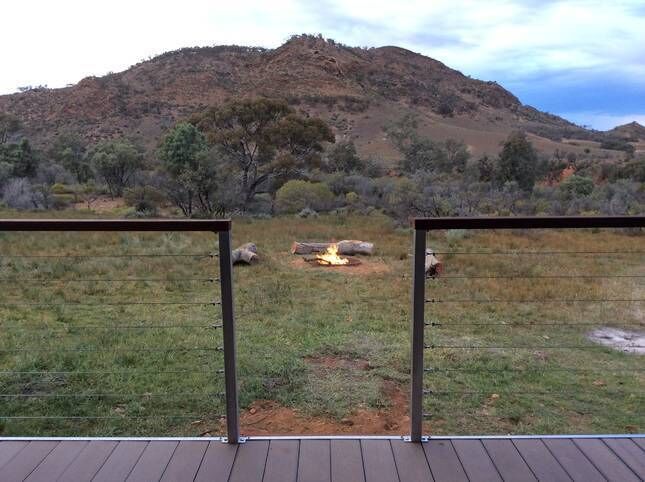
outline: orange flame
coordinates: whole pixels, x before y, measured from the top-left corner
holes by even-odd
[[[338,256],[338,247],[336,243],[332,243],[327,249],[325,253],[316,255],[316,258],[319,264],[328,265],[345,265],[349,263],[349,259]]]

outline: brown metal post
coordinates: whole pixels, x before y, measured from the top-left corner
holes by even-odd
[[[240,443],[239,422],[238,387],[236,365],[236,349],[235,326],[233,299],[232,272],[231,245],[231,231],[221,231],[219,235],[219,251],[222,318],[225,387],[226,399],[227,437],[228,443]]]
[[[412,307],[411,344],[411,379],[410,418],[411,422],[410,437],[411,442],[422,442],[423,405],[424,339],[425,316],[424,312],[425,304],[425,274],[426,230],[420,229],[414,229],[414,238],[413,278]]]

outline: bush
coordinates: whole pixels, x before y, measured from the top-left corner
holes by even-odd
[[[26,178],[11,179],[4,187],[2,201],[7,207],[17,209],[39,209],[43,207],[42,199],[42,195],[38,192],[34,190],[30,182]]]
[[[334,200],[334,195],[326,184],[322,183],[316,183],[300,180],[291,180],[286,183],[277,191],[276,198],[276,206],[279,211],[289,213],[296,213],[306,208],[310,208],[317,211],[329,210],[333,206]]]
[[[135,212],[140,214],[140,217],[151,216],[156,216],[158,209],[164,199],[163,193],[151,186],[139,186],[125,189],[124,198],[126,205],[134,208]]]
[[[592,179],[588,177],[576,175],[572,175],[566,179],[560,184],[560,188],[568,199],[573,199],[588,196],[594,191],[594,183]]]

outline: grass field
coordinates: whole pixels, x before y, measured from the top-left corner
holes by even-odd
[[[217,261],[208,254],[216,250],[216,238],[204,234],[79,233],[57,234],[0,233],[0,320],[3,335],[0,350],[1,416],[52,418],[3,419],[3,435],[190,435],[220,432],[223,384],[220,330],[211,327],[220,321],[219,307],[207,304],[218,298]],[[427,305],[427,319],[438,324],[427,328],[426,365],[434,369],[426,375],[428,428],[433,433],[525,433],[642,432],[645,428],[645,358],[594,345],[585,335],[596,327],[607,326],[644,331],[643,302],[629,301],[645,299],[645,253],[642,235],[620,232],[502,232],[469,234],[455,231],[431,234],[429,243],[445,264],[445,274],[427,282],[428,297],[442,302]],[[234,220],[234,245],[253,240],[258,246],[262,261],[255,266],[234,268],[243,421],[245,433],[322,431],[344,433],[405,433],[409,371],[410,255],[411,232],[382,217],[325,216],[315,219],[278,218],[263,220]],[[359,267],[339,270],[308,267],[288,251],[293,240],[327,240],[332,238],[374,240],[378,252]],[[527,251],[586,253],[541,255],[521,254]],[[514,252],[510,255],[471,254],[492,251]],[[134,302],[192,303],[188,304],[120,304]],[[537,302],[545,300],[592,300],[584,302]],[[595,256],[592,251],[614,252]]]

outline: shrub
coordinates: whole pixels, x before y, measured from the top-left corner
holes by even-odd
[[[566,179],[560,184],[560,188],[568,199],[574,199],[580,197],[588,196],[594,191],[594,183],[592,179],[588,177],[576,175],[572,175]]]
[[[42,208],[42,195],[38,192],[34,190],[30,182],[24,178],[17,178],[9,181],[4,188],[2,200],[4,204],[8,207],[16,209],[37,209]]]
[[[124,198],[126,205],[133,207],[136,212],[143,216],[153,216],[157,214],[158,207],[160,206],[164,199],[163,193],[151,186],[139,186],[125,189]]]
[[[314,183],[302,180],[291,180],[286,183],[277,191],[276,198],[276,206],[280,212],[294,213],[298,212],[308,207],[317,211],[328,210],[332,207],[334,200],[334,195],[326,184],[322,183]]]

